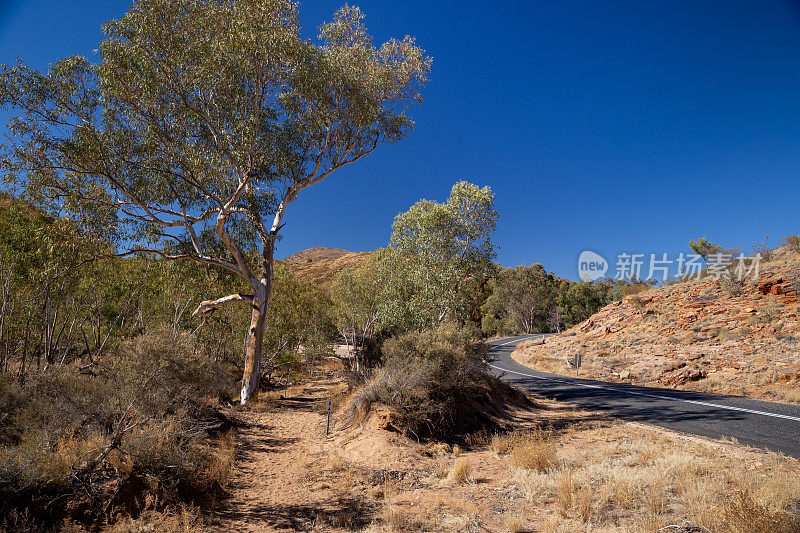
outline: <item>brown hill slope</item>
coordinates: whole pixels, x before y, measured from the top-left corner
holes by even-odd
[[[323,247],[314,247],[302,250],[283,259],[284,262],[289,263],[309,263],[323,259],[334,259],[350,253],[352,253],[347,250],[335,248]]]
[[[357,268],[364,264],[374,252],[351,252],[339,249],[317,247],[301,251],[281,261],[291,275],[298,279],[309,282],[329,291],[338,273],[345,268]]]
[[[745,286],[743,294],[733,297],[719,282],[709,278],[681,282],[640,293],[610,304],[582,323],[540,344],[524,343],[515,352],[515,359],[533,368],[563,373],[573,373],[572,360],[577,352],[583,355],[580,376],[605,380],[741,395],[778,401],[800,402],[800,310],[793,284],[800,271],[800,255],[785,248],[775,251],[772,261],[762,264],[759,279]]]

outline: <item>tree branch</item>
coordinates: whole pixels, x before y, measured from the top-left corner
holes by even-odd
[[[214,300],[202,301],[192,314],[192,318],[209,316],[220,306],[227,303],[235,301],[253,301],[253,295],[243,295],[237,293]]]

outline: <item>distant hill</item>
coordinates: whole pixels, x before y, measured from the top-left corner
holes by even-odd
[[[281,261],[291,275],[298,279],[312,283],[327,291],[329,291],[338,273],[345,268],[357,268],[364,264],[374,252],[352,252],[342,249],[322,247],[313,247],[293,254]]]
[[[288,264],[301,263],[309,263],[325,259],[335,259],[351,253],[347,250],[335,248],[321,247],[314,247],[302,250],[283,259],[283,262]]]

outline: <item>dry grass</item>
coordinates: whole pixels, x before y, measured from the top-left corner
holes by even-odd
[[[358,268],[364,265],[374,252],[345,252],[337,251],[333,253],[323,253],[301,257],[303,260],[286,262],[287,269],[291,275],[297,279],[311,283],[328,292],[338,273],[346,268]],[[304,251],[294,255],[303,254]],[[336,249],[326,249],[330,251]],[[311,258],[311,262],[306,261]]]
[[[420,530],[423,525],[417,517],[408,513],[391,503],[387,503],[384,509],[383,524],[378,525],[376,524],[367,531],[384,531],[388,530],[393,532],[404,533],[410,531]]]
[[[539,472],[546,472],[556,467],[555,456],[556,452],[551,433],[539,430],[526,430],[528,431],[512,432],[493,436],[489,447],[498,455],[509,455],[509,460],[512,466],[518,467]]]
[[[489,446],[492,451],[499,455],[505,455],[510,454],[515,447],[551,440],[553,436],[551,430],[546,430],[539,428],[497,434],[493,435],[490,441]]]
[[[508,529],[509,533],[523,533],[526,529],[526,523],[524,519],[518,516],[507,516],[505,519],[505,524]]]
[[[135,519],[126,518],[112,525],[107,525],[103,530],[108,533],[139,533],[148,532],[171,533],[191,533],[205,530],[205,521],[200,509],[191,505],[181,505],[174,509],[169,509],[162,513],[149,511]]]
[[[546,472],[555,467],[555,446],[552,442],[542,441],[516,446],[511,450],[509,461],[512,465],[540,472]]]
[[[443,508],[437,512],[432,523],[422,530],[458,533],[471,533],[480,531],[480,522],[479,517],[472,513],[466,512],[460,509],[453,509]]]
[[[455,461],[448,477],[449,480],[454,483],[464,483],[472,481],[472,466],[469,460],[465,457],[459,457]]]
[[[328,456],[328,462],[327,467],[333,472],[341,472],[347,470],[349,467],[349,463],[343,458],[339,455],[333,454]]]
[[[208,467],[206,477],[224,487],[230,481],[236,457],[236,435],[234,430],[230,429],[220,435],[218,446]]]
[[[777,454],[750,454],[746,460],[741,456],[752,452],[737,451],[642,431],[623,424],[580,431],[558,439],[562,446],[548,469],[527,468],[513,461],[515,447],[512,443],[508,461],[512,464],[512,481],[523,490],[526,498],[538,507],[558,509],[558,520],[540,524],[544,531],[575,531],[587,524],[615,529],[655,532],[669,525],[684,525],[703,528],[710,533],[780,533],[800,530],[800,479],[797,475],[800,467],[797,461]],[[494,442],[501,449],[508,449],[505,439]]]

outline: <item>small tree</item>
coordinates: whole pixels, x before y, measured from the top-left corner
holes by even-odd
[[[23,188],[31,200],[113,238],[117,255],[144,254],[168,260],[188,260],[224,269],[239,277],[248,291],[202,302],[193,315],[204,316],[226,302],[247,301],[251,308],[241,392],[242,404],[258,390],[261,368],[261,349],[273,281],[274,250],[288,209],[301,192],[374,151],[379,145],[403,139],[414,126],[406,111],[420,100],[431,62],[410,37],[374,46],[357,8],[345,6],[335,14],[332,22],[319,27],[320,45],[301,39],[297,5],[287,0],[214,1],[186,0],[136,0],[126,15],[103,26],[108,38],[99,45],[99,64],[77,55],[58,61],[44,74],[23,65],[2,68],[0,75],[0,107],[22,112],[13,120],[1,163],[6,179]]]
[[[551,332],[560,333],[564,322],[563,315],[559,306],[554,306],[550,311],[548,319],[548,323]]]
[[[494,207],[494,195],[489,187],[481,187],[462,181],[455,184],[447,201],[443,203],[421,200],[395,218],[387,260],[405,262],[407,274],[393,281],[406,287],[396,295],[407,299],[398,304],[409,310],[405,313],[413,316],[414,327],[429,327],[441,323],[449,314],[453,319],[463,322],[474,316],[480,317],[479,309],[483,302],[471,299],[494,273],[495,252],[491,237],[495,229],[498,215]]]
[[[723,248],[715,243],[708,241],[706,237],[703,237],[698,239],[690,241],[688,245],[690,249],[703,258],[706,263],[710,254],[722,252]]]
[[[347,268],[339,273],[331,290],[333,297],[333,312],[337,327],[354,357],[356,372],[361,369],[361,361],[366,343],[371,339],[379,324],[382,303],[385,299],[386,287],[391,274],[381,257],[384,252],[381,251],[371,257],[366,264],[357,269]]]

